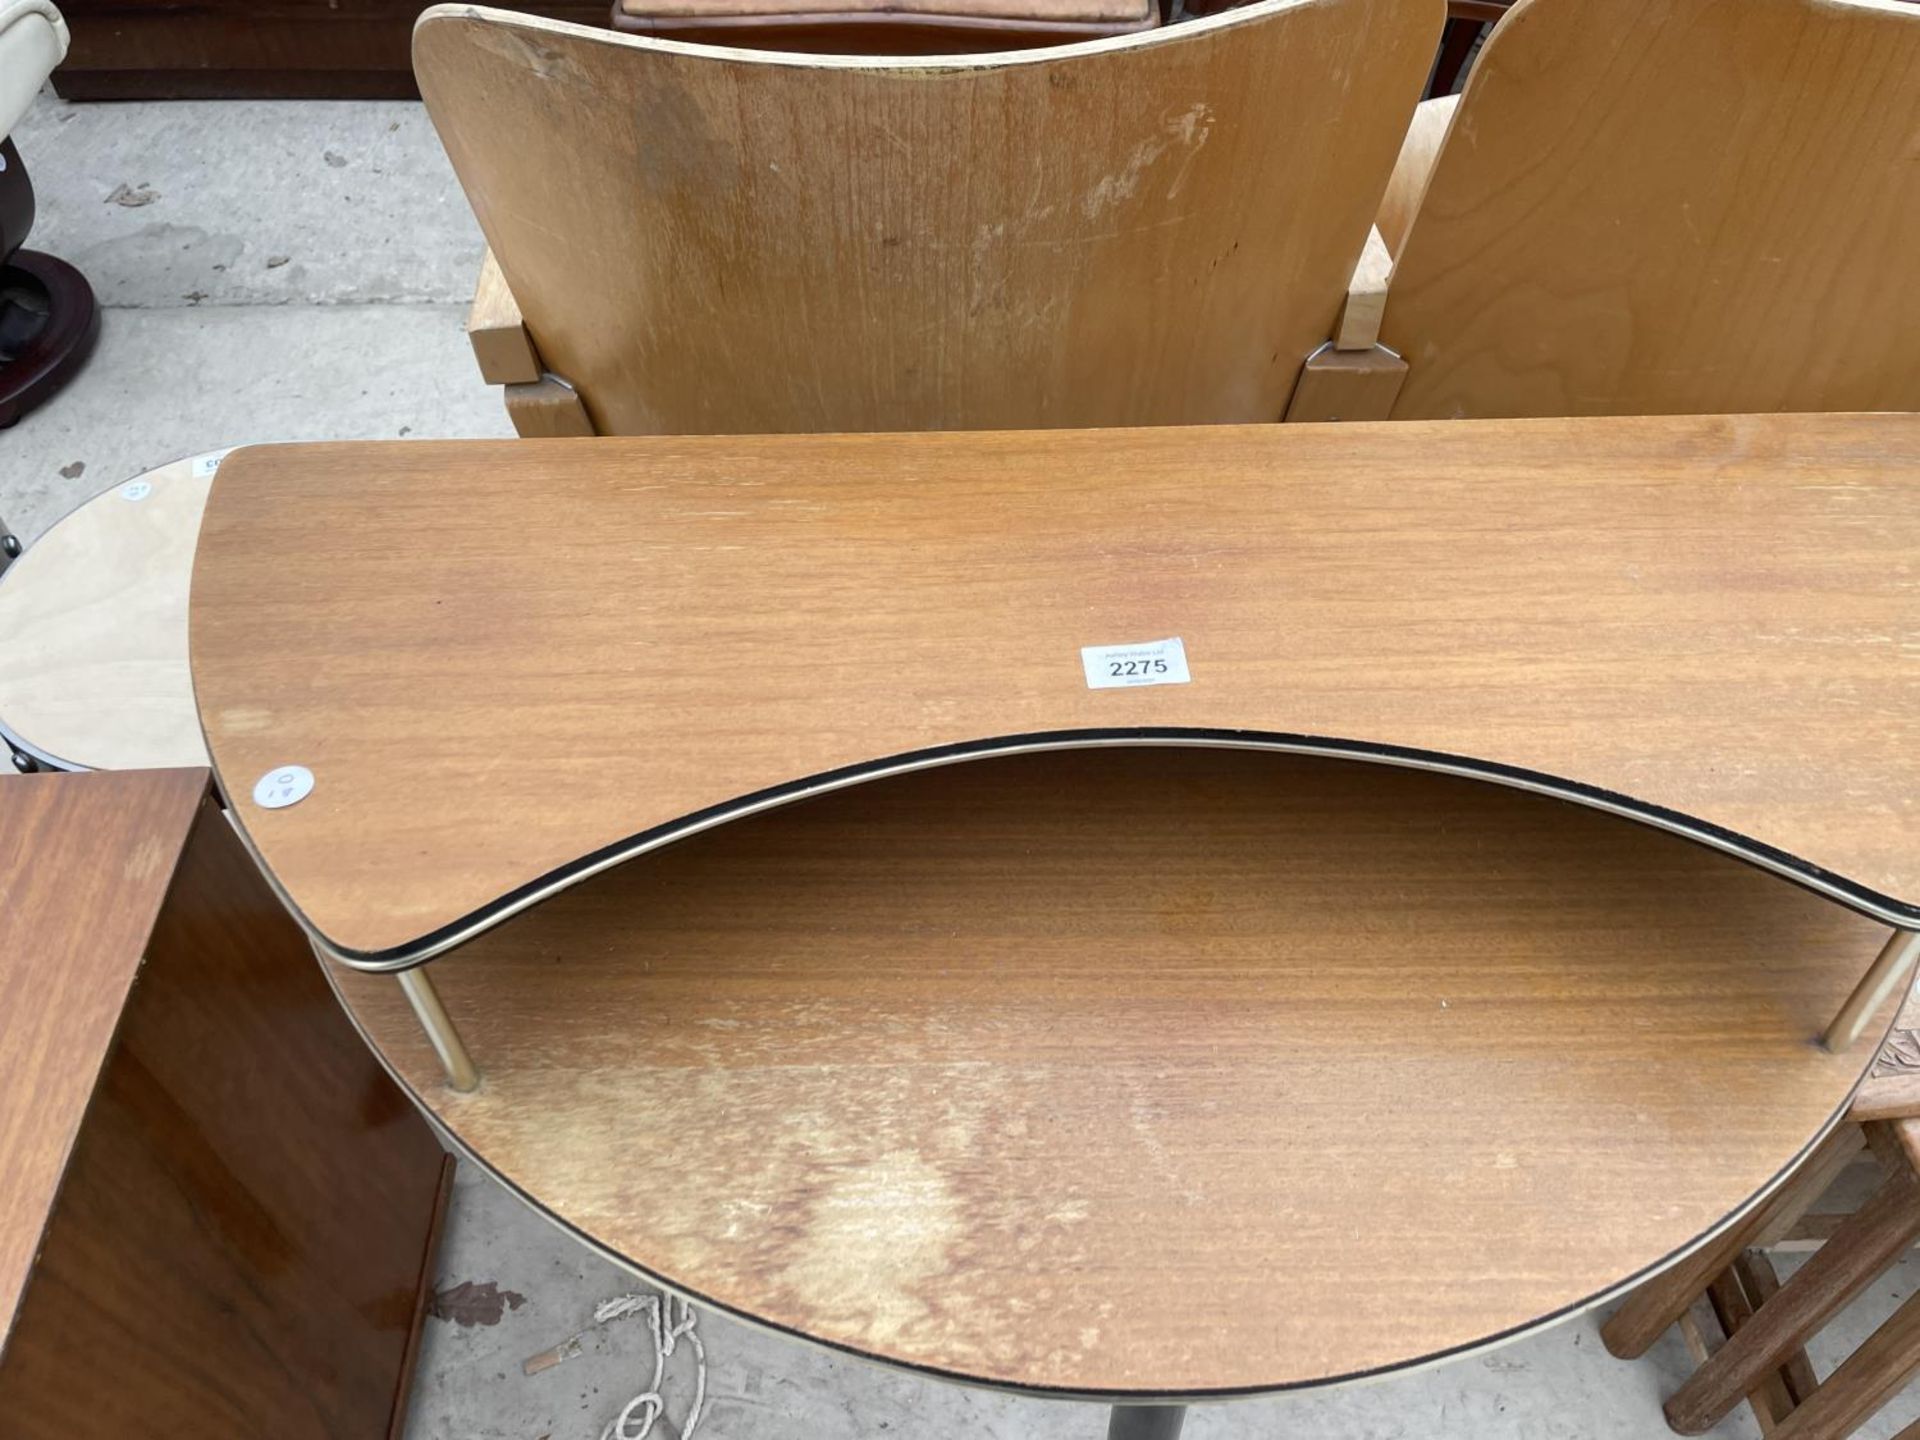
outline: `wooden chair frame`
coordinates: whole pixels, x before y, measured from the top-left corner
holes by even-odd
[[[1763,1435],[1780,1440],[1843,1440],[1920,1373],[1920,1297],[1910,1297],[1826,1378],[1819,1379],[1804,1349],[1807,1342],[1920,1238],[1920,1003],[1910,996],[1846,1118],[1768,1200],[1710,1244],[1636,1290],[1602,1328],[1603,1340],[1616,1357],[1637,1359],[1670,1327],[1676,1327],[1697,1368],[1664,1406],[1670,1426],[1681,1434],[1702,1434],[1746,1398]],[[1876,1164],[1882,1175],[1862,1205],[1851,1214],[1815,1214],[1813,1209],[1847,1169],[1864,1161]],[[1783,1284],[1765,1251],[1817,1242],[1816,1252]],[[1710,1345],[1701,1308],[1703,1300],[1723,1338]],[[1920,1435],[1917,1424],[1901,1431],[1901,1440]]]
[[[490,249],[484,255],[468,317],[467,334],[484,382],[503,387],[504,404],[517,434],[524,438],[552,438],[593,435],[595,429],[578,395],[567,381],[546,371],[519,308]]]

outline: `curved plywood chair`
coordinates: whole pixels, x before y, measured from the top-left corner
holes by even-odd
[[[1627,0],[1599,7],[1572,0],[1522,0],[1494,30],[1459,100],[1422,105],[1380,222],[1383,243],[1360,287],[1378,332],[1356,324],[1315,360],[1291,418],[1423,418],[1920,409],[1920,291],[1907,281],[1920,250],[1920,165],[1914,164],[1914,106],[1920,91],[1920,7],[1897,0]]]
[[[1333,322],[1430,62],[1444,7],[1436,0],[1269,0],[1229,15],[1124,39],[977,57],[853,58],[720,50],[598,31],[506,12],[442,5],[424,13],[414,36],[415,74],[491,248],[473,323],[484,374],[505,382],[521,433],[810,432],[1270,421],[1283,416],[1301,364]]]

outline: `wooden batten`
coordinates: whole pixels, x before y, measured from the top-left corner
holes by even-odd
[[[493,385],[531,384],[541,380],[542,370],[539,358],[515,300],[491,250],[487,251],[483,259],[467,321],[467,333],[484,381]]]
[[[1394,262],[1377,226],[1369,230],[1366,244],[1354,271],[1333,342],[1336,352],[1363,352],[1375,349]]]
[[[517,434],[523,438],[570,438],[592,436],[596,431],[579,395],[570,384],[556,376],[547,375],[532,383],[507,385],[504,389],[506,409]]]
[[[1363,350],[1343,350],[1330,343],[1311,355],[1303,367],[1284,419],[1289,423],[1386,420],[1409,371],[1406,361],[1378,344]]]

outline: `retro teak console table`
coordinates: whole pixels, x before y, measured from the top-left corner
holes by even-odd
[[[1323,1383],[1457,1353],[1589,1303],[1685,1250],[1759,1198],[1834,1121],[1869,1060],[1855,1039],[1911,964],[1919,901],[1920,418],[1781,416],[998,434],[325,445],[237,451],[215,481],[192,591],[192,663],[209,749],[246,837],[322,949],[362,1028],[462,1144],[580,1235],[687,1293],[856,1352],[980,1382],[1140,1403]],[[671,1154],[679,1211],[637,1207],[609,1157]],[[407,1026],[395,971],[439,1054]]]

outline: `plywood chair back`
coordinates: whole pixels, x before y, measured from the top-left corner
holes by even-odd
[[[1920,408],[1920,127],[1920,5],[1892,0],[1521,0],[1496,29],[1476,64],[1394,261],[1379,340],[1408,366],[1390,415],[1405,418]]]
[[[507,12],[438,5],[415,29],[414,66],[426,102],[545,370],[565,378],[599,433],[767,432],[1109,425],[1279,420],[1302,362],[1328,334],[1417,98],[1443,17],[1442,0],[1270,0],[1224,16],[1120,39],[979,57],[859,58],[722,50],[604,32]]]

